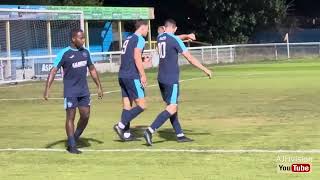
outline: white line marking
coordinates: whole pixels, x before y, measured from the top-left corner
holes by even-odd
[[[3,85],[13,83],[26,82],[37,81],[35,80],[13,80],[9,81],[0,81],[0,85]]]
[[[287,153],[308,154],[320,154],[320,149],[304,150],[278,150],[256,149],[236,149],[232,150],[232,149],[228,150],[222,149],[153,149],[149,148],[151,149],[80,149],[81,151],[86,152],[171,152],[192,153],[211,153],[215,154],[222,153],[261,153],[269,153],[273,154],[278,153]],[[67,151],[65,149],[61,149],[39,148],[8,148],[4,149],[0,149],[0,152],[63,152]]]
[[[31,97],[33,98],[8,98],[0,99],[0,101],[26,101],[39,100],[43,100],[43,98],[35,97]],[[248,76],[265,75],[264,73],[251,73],[253,74],[237,75],[221,75],[213,76],[213,78],[216,77],[235,77]],[[178,81],[180,82],[184,82],[203,79],[208,79],[208,77],[199,77],[195,78],[192,78]],[[120,90],[112,90],[114,91],[109,91],[103,93],[105,94],[109,94],[113,93],[120,92]],[[65,98],[49,98],[49,100],[62,100]],[[148,86],[146,87],[155,87],[159,85],[157,84],[153,84]],[[91,94],[91,96],[97,96],[97,94]]]
[[[20,85],[12,85],[4,86],[0,86],[0,89],[11,88],[22,87],[27,86],[31,86],[35,84],[22,84]]]
[[[34,97],[32,98],[10,98],[0,99],[0,101],[26,101],[39,100],[43,100],[43,98],[40,98]],[[192,78],[178,81],[180,82],[184,82],[189,81],[203,79],[208,77],[199,77],[195,78]],[[112,90],[114,91],[109,91],[103,93],[105,94],[109,94],[113,93],[120,92],[120,90]],[[49,100],[62,100],[65,98],[49,98]],[[153,84],[148,86],[146,87],[154,87],[158,86],[157,84]],[[91,94],[91,96],[97,96],[97,94]]]

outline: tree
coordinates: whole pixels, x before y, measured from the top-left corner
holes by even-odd
[[[201,15],[194,19],[194,17],[192,22],[198,33],[200,39],[208,39],[212,44],[233,43],[243,43],[247,42],[252,34],[262,29],[270,29],[275,28],[280,25],[286,18],[286,12],[287,8],[285,0],[245,0],[234,2],[234,0],[189,0]]]

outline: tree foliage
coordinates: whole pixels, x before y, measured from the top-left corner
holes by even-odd
[[[243,0],[235,2],[234,0],[189,0],[189,2],[194,4],[200,13],[201,11],[201,16],[193,20],[193,23],[199,34],[201,39],[208,39],[212,43],[216,44],[227,43],[242,43],[247,42],[250,36],[257,31],[264,29],[276,28],[282,24],[285,21],[287,8],[285,0]]]

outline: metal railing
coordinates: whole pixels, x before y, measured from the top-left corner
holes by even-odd
[[[281,60],[291,58],[320,57],[320,42],[309,42],[307,43],[290,43],[289,46],[285,43],[257,44],[226,45],[222,46],[214,46],[192,47],[188,48],[192,55],[196,57],[201,62],[205,64],[237,63],[252,62],[268,60]],[[47,66],[55,55],[50,56],[28,56],[24,57],[26,64],[25,69],[21,69],[17,68],[17,75],[15,80],[11,79],[0,79],[0,82],[21,81],[29,80],[33,77],[46,77],[51,67]],[[119,70],[121,59],[121,51],[115,51],[113,52],[101,52],[91,53],[91,57],[95,64],[97,69],[101,72],[116,72]],[[145,56],[150,56],[152,60],[150,67],[157,67],[159,62],[159,58],[156,50],[147,50],[143,52]],[[188,64],[188,62],[180,55],[179,60],[180,65]],[[21,57],[10,57],[10,59],[16,61],[16,62],[21,61]],[[3,65],[0,64],[0,73],[3,74]],[[8,58],[0,58],[0,62],[4,60],[8,60]]]

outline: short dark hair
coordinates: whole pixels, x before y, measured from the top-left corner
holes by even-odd
[[[160,29],[164,30],[164,26],[158,26],[158,29]]]
[[[164,24],[165,27],[172,26],[172,27],[176,27],[176,21],[172,19],[167,19]]]
[[[143,25],[148,25],[148,22],[145,20],[137,20],[135,23],[135,29],[137,30],[138,29]]]
[[[77,35],[77,33],[82,32],[83,34],[84,31],[82,29],[78,28],[74,29],[72,29],[70,35],[70,37],[71,39]]]

